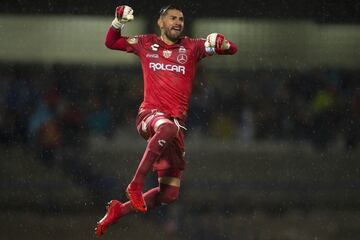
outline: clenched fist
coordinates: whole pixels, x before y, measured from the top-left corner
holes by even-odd
[[[132,8],[126,5],[121,5],[123,6],[118,6],[115,11],[115,17],[112,23],[112,26],[117,29],[123,28],[124,24],[134,19],[133,10]]]
[[[212,33],[207,36],[204,46],[205,45],[206,52],[207,52],[210,54],[218,53],[224,50],[226,50],[230,48],[230,43],[225,39],[224,35],[223,35],[219,33]]]

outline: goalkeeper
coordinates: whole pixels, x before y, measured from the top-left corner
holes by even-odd
[[[132,7],[126,6],[120,6],[116,8],[115,17],[106,35],[105,45],[110,49],[136,54],[139,58],[142,66],[144,82],[144,98],[139,108],[136,124],[138,133],[148,142],[142,158],[131,181],[126,190],[129,201],[124,203],[117,200],[110,200],[105,216],[97,223],[96,233],[99,237],[104,233],[108,226],[115,223],[122,217],[134,211],[144,212],[162,204],[170,204],[178,198],[182,173],[185,167],[184,133],[188,107],[197,64],[201,59],[215,54],[222,55],[231,55],[236,53],[237,49],[234,43],[226,39],[222,34],[216,33],[209,34],[206,39],[197,39],[181,36],[184,26],[184,18],[182,10],[176,6],[170,5],[161,9],[157,23],[160,29],[160,36],[149,34],[132,37],[121,36],[121,30],[126,23],[134,19]],[[146,175],[151,169],[157,173],[159,185],[143,193],[143,188]]]

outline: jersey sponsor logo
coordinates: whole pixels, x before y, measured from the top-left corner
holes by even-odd
[[[171,56],[172,52],[173,51],[168,50],[164,50],[163,52],[163,56],[166,58],[169,58]]]
[[[154,54],[148,53],[146,55],[147,58],[159,58],[159,55],[155,53]]]
[[[159,45],[157,44],[153,44],[152,46],[151,44],[151,49],[154,51],[158,51]]]
[[[182,73],[184,76],[185,74],[185,67],[183,66],[169,64],[157,63],[150,62],[148,67],[154,71],[156,71],[160,70],[173,72]]]
[[[181,55],[180,53],[177,57],[177,61],[181,64],[185,64],[186,63],[188,59],[186,54],[181,53]]]

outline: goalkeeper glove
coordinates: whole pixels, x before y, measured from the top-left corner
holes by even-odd
[[[115,11],[115,17],[113,21],[112,22],[112,26],[116,29],[122,29],[124,26],[124,24],[134,19],[133,13],[133,9],[130,7],[126,5],[121,5],[123,6],[118,6]]]
[[[205,44],[205,49],[207,53],[212,54],[216,53],[214,52],[219,53],[230,48],[230,43],[225,39],[224,35],[223,35],[219,33],[212,33],[207,36],[204,46]]]

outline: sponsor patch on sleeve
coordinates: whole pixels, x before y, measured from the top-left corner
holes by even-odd
[[[128,38],[127,41],[129,44],[137,44],[138,42],[138,38],[136,37],[130,37],[132,38]]]

